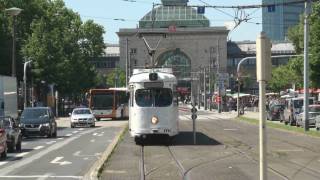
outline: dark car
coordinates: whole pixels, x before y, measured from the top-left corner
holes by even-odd
[[[271,105],[267,110],[267,119],[272,121],[275,120],[280,120],[282,122],[284,119],[284,110],[285,106],[281,104],[277,104],[275,105]]]
[[[21,125],[20,126],[22,131],[22,135],[26,137],[34,135],[37,135],[51,137],[56,137],[57,135],[57,124],[55,120],[55,118],[50,107],[34,107],[32,108],[25,108],[21,115],[20,120]]]
[[[9,117],[0,117],[3,121],[3,124],[6,131],[7,137],[7,143],[8,151],[10,152],[14,152],[15,150],[19,152],[21,152],[21,146],[22,136],[21,131],[18,124],[13,118]]]
[[[7,138],[4,126],[3,120],[0,119],[0,157],[1,159],[6,158],[7,154],[7,142],[6,144]]]

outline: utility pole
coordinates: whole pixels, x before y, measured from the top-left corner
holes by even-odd
[[[128,38],[126,38],[126,67],[125,65],[126,69],[126,87],[128,87],[128,79],[129,75],[128,70],[128,55],[129,57],[128,53],[129,55],[128,48]]]
[[[24,83],[23,83],[24,85],[24,89],[23,87],[24,91],[24,108],[28,107],[27,106],[27,75],[26,77],[27,66],[33,61],[29,60],[31,61],[26,61],[24,64],[24,74],[23,79]]]
[[[271,78],[271,67],[272,69],[271,60],[271,44],[269,40],[266,36],[264,32],[261,32],[256,41],[256,55],[257,61],[256,66],[257,76],[257,80],[259,83],[259,156],[260,162],[259,160],[260,168],[260,180],[267,180],[267,160],[266,155],[267,149],[266,151],[267,146],[266,139],[266,98],[265,94],[266,82],[270,80]]]
[[[206,84],[207,86],[206,79],[206,74],[207,76],[206,72],[206,68],[205,66],[203,70],[204,72],[203,76],[204,80],[203,78],[204,82],[203,80],[204,88],[203,87],[204,92],[204,110],[207,110],[207,103],[206,88]]]
[[[304,28],[304,116],[303,114],[304,120],[304,129],[305,131],[309,131],[309,120],[308,115],[309,109],[309,72],[308,74],[309,68],[308,50],[309,40],[309,23],[308,19],[310,14],[310,11],[311,1],[309,0],[305,2],[305,9]]]
[[[222,103],[221,90],[220,75],[220,51],[219,44],[219,40],[218,38],[217,45],[217,78],[215,79],[218,79],[218,94],[219,98],[218,105],[218,113],[221,113],[222,109],[221,111],[221,101]]]
[[[198,76],[199,80],[198,83],[199,81],[198,86],[198,90],[197,88],[198,94],[198,109],[200,109],[201,100],[200,102],[201,98],[200,100],[201,90],[201,68],[200,66]]]

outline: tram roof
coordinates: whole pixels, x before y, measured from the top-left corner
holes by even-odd
[[[136,82],[152,82],[149,79],[149,73],[153,72],[152,71],[151,69],[145,69],[145,70],[135,73],[132,75],[129,82],[131,83]],[[158,75],[158,80],[163,81],[172,81],[176,82],[177,80],[175,76],[173,74],[166,71],[165,72],[157,71],[153,71],[156,72]]]

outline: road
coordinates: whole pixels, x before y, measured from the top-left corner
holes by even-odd
[[[245,180],[254,180],[259,179],[259,139],[258,126],[232,119],[236,115],[231,113],[225,113],[221,115],[215,112],[198,111],[197,127],[197,144],[193,146],[192,129],[189,110],[181,109],[180,114],[180,128],[181,132],[169,146],[163,143],[158,139],[148,142],[143,146],[136,145],[133,139],[128,134],[118,146],[107,163],[100,179],[167,179],[178,180],[183,179],[192,180],[203,179],[226,180],[230,179]],[[320,139],[290,132],[272,129],[268,129],[267,153],[268,165],[268,179],[277,180],[285,179],[302,180],[316,180],[320,179]]]
[[[108,146],[126,125],[128,121],[105,121],[97,122],[95,128],[69,128],[70,123],[67,118],[57,120],[58,126],[58,137],[56,138],[33,137],[29,138],[24,138],[22,144],[22,153],[9,153],[7,159],[0,161],[0,179],[50,179],[54,178],[65,179],[82,179],[85,174],[99,158],[101,158],[102,154],[107,148]]]

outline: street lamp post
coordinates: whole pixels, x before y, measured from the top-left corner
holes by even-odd
[[[19,15],[22,10],[22,9],[14,7],[12,8],[10,8],[5,10],[9,15],[13,17],[13,21],[12,26],[13,26],[12,35],[12,39],[13,37],[12,42],[13,42],[12,45],[12,76],[15,77],[16,75],[16,59],[15,55],[16,47],[16,36],[15,38],[16,30],[15,24],[16,18],[16,16]]]

